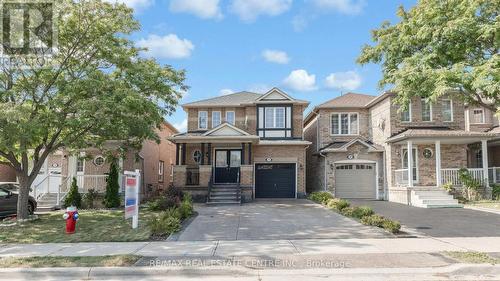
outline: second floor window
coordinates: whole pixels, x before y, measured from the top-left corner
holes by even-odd
[[[265,110],[265,128],[285,128],[285,108],[283,107],[267,107]]]
[[[411,103],[409,103],[406,110],[402,110],[401,113],[401,121],[404,122],[411,122]]]
[[[201,129],[207,129],[208,127],[208,112],[206,111],[199,111],[198,116],[198,128]]]
[[[331,134],[336,135],[357,135],[359,132],[358,113],[335,113],[331,115]]]
[[[235,112],[233,111],[226,111],[226,122],[233,125],[235,124]]]
[[[220,125],[221,123],[221,112],[219,111],[213,111],[212,114],[212,128],[214,128]]]
[[[443,121],[446,122],[452,122],[453,120],[453,107],[452,100],[443,100],[442,103],[442,111]]]
[[[425,99],[421,99],[422,117],[422,121],[426,122],[431,121],[432,121],[432,107],[431,103],[427,102]]]
[[[474,109],[472,112],[472,122],[470,123],[476,124],[480,124],[484,123],[484,113],[483,109]]]

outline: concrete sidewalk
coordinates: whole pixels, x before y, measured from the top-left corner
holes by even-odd
[[[500,237],[453,238],[406,238],[384,239],[315,239],[293,240],[250,240],[228,241],[195,241],[137,242],[101,243],[59,243],[37,244],[8,244],[0,245],[0,257],[56,256],[97,256],[130,254],[152,257],[185,256],[183,257],[202,256],[208,257],[213,256],[223,257],[236,256],[266,256],[271,257],[287,255],[351,254],[381,253],[433,253],[445,251],[463,251],[500,252]]]

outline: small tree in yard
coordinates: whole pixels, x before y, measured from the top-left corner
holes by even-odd
[[[115,208],[120,206],[119,187],[118,178],[119,180],[118,168],[116,164],[116,161],[113,161],[110,166],[110,169],[109,174],[107,178],[106,189],[105,193],[104,202],[105,207],[110,208]]]
[[[399,22],[392,24],[386,22],[378,29],[372,32],[373,45],[364,47],[357,61],[362,64],[373,63],[381,63],[383,76],[379,87],[391,86],[396,94],[396,102],[406,108],[412,97],[421,96],[434,103],[439,97],[451,92],[464,102],[475,105],[480,105],[490,109],[494,112],[500,109],[500,53],[499,0],[419,0],[415,6],[406,11],[402,6],[398,11]]]
[[[82,198],[81,195],[78,190],[78,187],[76,178],[74,178],[73,177],[71,186],[69,191],[65,198],[64,203],[64,207],[74,206],[78,208],[82,207],[81,206],[81,202]]]
[[[171,114],[186,88],[184,71],[178,71],[167,65],[161,66],[153,59],[144,58],[128,36],[139,29],[139,24],[133,17],[133,10],[122,4],[114,4],[99,0],[54,0],[58,16],[52,21],[57,31],[57,51],[49,57],[41,55],[43,59],[23,60],[23,56],[14,64],[0,64],[0,163],[9,165],[15,170],[20,186],[17,207],[17,216],[21,219],[27,218],[29,189],[48,156],[57,150],[64,149],[73,152],[90,147],[105,149],[106,141],[115,140],[123,148],[138,149],[145,139],[159,141],[155,130],[162,124],[164,116]],[[38,36],[28,36],[35,41]],[[41,29],[36,32],[46,31]]]

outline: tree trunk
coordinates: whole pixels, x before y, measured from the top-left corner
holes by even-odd
[[[33,181],[32,179],[31,181],[29,176],[23,173],[18,173],[17,176],[19,181],[19,185],[20,185],[18,198],[17,205],[17,219],[27,219],[29,215],[28,210],[28,204],[29,193],[29,189]]]

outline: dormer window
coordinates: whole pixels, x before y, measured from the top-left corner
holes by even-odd
[[[292,138],[292,113],[291,106],[270,106],[264,105],[262,106],[258,106],[258,126],[257,130],[260,137],[265,138]]]
[[[206,111],[199,111],[198,114],[198,128],[202,130],[204,130],[208,129],[208,112]]]

